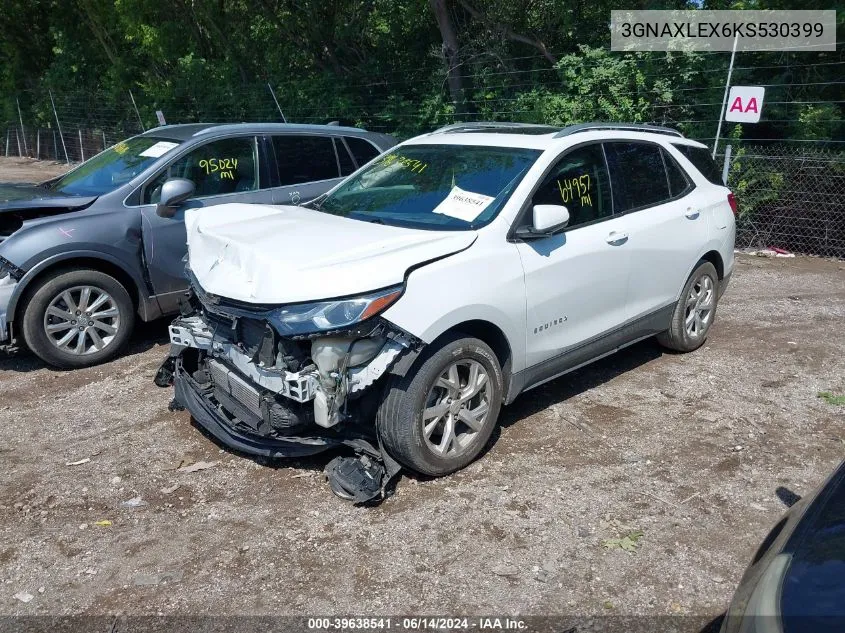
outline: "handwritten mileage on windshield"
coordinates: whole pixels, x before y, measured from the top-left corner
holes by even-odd
[[[399,164],[415,173],[422,173],[427,168],[428,164],[421,161],[396,154],[390,154],[381,160],[380,164],[386,167],[395,164]]]
[[[209,159],[203,159],[198,162],[198,166],[205,170],[206,175],[218,173],[220,179],[234,179],[234,173],[238,167],[238,159],[232,158],[211,158]]]

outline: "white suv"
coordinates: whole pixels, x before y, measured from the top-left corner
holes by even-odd
[[[171,357],[157,380],[164,384],[172,370],[177,404],[188,408],[196,421],[225,444],[244,452],[269,456],[304,455],[342,444],[434,477],[468,465],[486,445],[503,406],[525,391],[653,334],[672,350],[691,351],[703,344],[734,266],[735,202],[703,145],[669,129],[638,125],[586,124],[564,128],[490,123],[453,125],[410,140],[381,155],[314,202],[304,206],[223,205],[188,213],[189,270],[194,296],[171,327]]]

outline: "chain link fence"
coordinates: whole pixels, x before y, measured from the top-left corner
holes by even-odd
[[[736,243],[738,248],[781,248],[796,253],[841,258],[845,256],[845,150],[819,146],[797,146],[781,143],[770,145],[734,145],[731,152],[727,183],[737,196],[741,213],[738,218]]]
[[[397,122],[385,127],[368,115],[367,108],[346,103],[328,103],[316,110],[305,105],[316,100],[303,98],[288,86],[278,86],[276,92],[267,84],[252,86],[234,98],[232,103],[199,103],[190,96],[161,107],[142,94],[113,96],[83,93],[61,94],[35,90],[23,95],[16,105],[17,120],[8,120],[0,129],[0,155],[21,156],[72,163],[83,161],[121,140],[157,124],[156,109],[163,107],[169,122],[220,121],[287,121],[327,123],[343,112],[351,124],[362,123],[370,128],[395,134]],[[782,248],[796,253],[845,258],[845,142],[817,140],[803,143],[779,142],[762,145],[733,141],[728,168],[728,186],[736,193],[740,206],[737,237],[738,248]],[[500,106],[508,112],[498,112],[506,119],[518,120],[520,114],[510,102]],[[428,130],[403,128],[404,136]],[[721,167],[725,161],[723,154],[717,158]],[[714,139],[701,139],[711,145]]]

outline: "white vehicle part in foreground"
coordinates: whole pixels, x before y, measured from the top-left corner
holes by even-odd
[[[256,364],[234,345],[224,341],[214,340],[211,332],[199,316],[180,319],[170,326],[170,343],[178,348],[191,347],[209,352],[213,357],[225,359],[241,373],[263,388],[301,403],[314,400],[316,423],[324,427],[334,426],[341,421],[340,413],[347,396],[364,390],[377,381],[391,366],[402,350],[411,345],[405,338],[376,337],[372,338],[328,337],[315,339],[312,343],[312,359],[317,366],[317,370],[310,369],[294,372],[267,369]]]
[[[355,220],[294,206],[271,207],[251,204],[234,203],[186,211],[187,240],[191,270],[204,291],[238,301],[279,305],[356,295],[402,283],[409,268],[466,249],[476,238],[476,231],[436,231],[390,226]]]

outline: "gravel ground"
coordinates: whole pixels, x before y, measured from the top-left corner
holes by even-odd
[[[72,166],[62,162],[46,161],[39,161],[31,158],[5,157],[0,157],[0,181],[9,182],[40,182],[63,174]]]
[[[402,478],[395,496],[376,508],[357,508],[331,495],[321,473],[330,456],[292,462],[264,463],[223,451],[191,425],[189,414],[168,412],[171,390],[155,388],[151,378],[166,353],[166,321],[144,325],[123,358],[103,366],[71,372],[53,371],[25,352],[0,352],[0,414],[5,432],[0,440],[0,614],[443,614],[696,615],[708,620],[723,612],[755,548],[785,509],[774,493],[779,485],[806,495],[826,477],[845,453],[844,410],[816,397],[819,391],[845,392],[845,340],[834,332],[845,316],[845,263],[813,259],[766,259],[742,256],[706,346],[691,355],[667,354],[652,342],[644,342],[526,394],[504,410],[501,428],[484,457],[460,473],[438,480]],[[633,552],[603,546],[636,530],[643,531]],[[202,461],[211,467],[190,473],[176,468]],[[22,591],[34,597],[26,603],[14,597]]]

